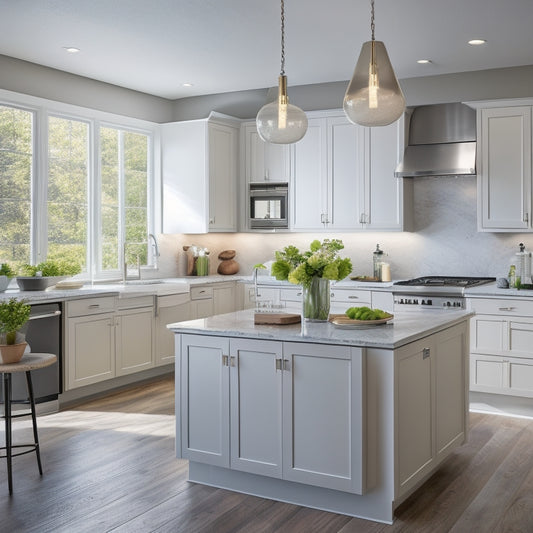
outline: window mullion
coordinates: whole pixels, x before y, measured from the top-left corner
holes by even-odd
[[[48,232],[47,199],[48,171],[48,115],[45,110],[39,109],[34,114],[34,122],[35,126],[34,135],[34,152],[32,168],[32,200],[31,215],[32,219],[31,224],[31,241],[30,263],[36,264],[45,260],[47,253],[47,236]]]

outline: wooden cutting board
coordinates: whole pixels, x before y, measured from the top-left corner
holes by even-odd
[[[269,324],[284,325],[293,324],[301,322],[301,315],[292,313],[255,313],[254,318],[254,324]]]

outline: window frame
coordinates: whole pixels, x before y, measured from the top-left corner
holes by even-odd
[[[100,127],[107,127],[147,135],[148,140],[147,155],[147,210],[148,224],[147,233],[157,234],[161,232],[161,183],[159,158],[161,149],[160,145],[159,124],[153,122],[31,96],[0,89],[0,105],[32,112],[32,149],[31,186],[30,245],[30,261],[33,265],[46,259],[48,243],[47,197],[49,171],[48,166],[48,137],[49,117],[85,122],[89,125],[88,146],[88,218],[87,245],[87,271],[79,276],[93,280],[115,279],[122,274],[121,270],[99,271],[97,256],[99,245],[99,197],[101,181],[100,156]],[[142,270],[155,268],[152,246],[148,246],[148,264]],[[121,217],[119,228],[119,240],[124,238],[124,218]],[[122,251],[118,260],[123,262]]]

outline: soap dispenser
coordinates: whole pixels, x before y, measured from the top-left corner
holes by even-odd
[[[520,251],[516,253],[516,263],[517,270],[516,275],[521,284],[531,284],[531,253],[526,251],[524,243],[519,243],[519,249]]]
[[[373,253],[373,277],[377,280],[381,281],[381,265],[383,258],[384,252],[380,248],[380,244],[376,244],[376,249]]]

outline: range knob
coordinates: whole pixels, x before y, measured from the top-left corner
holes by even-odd
[[[421,303],[421,305],[425,305],[426,304],[425,300],[422,300]]]
[[[432,300],[430,299],[428,299],[426,304],[428,305],[432,305]]]

